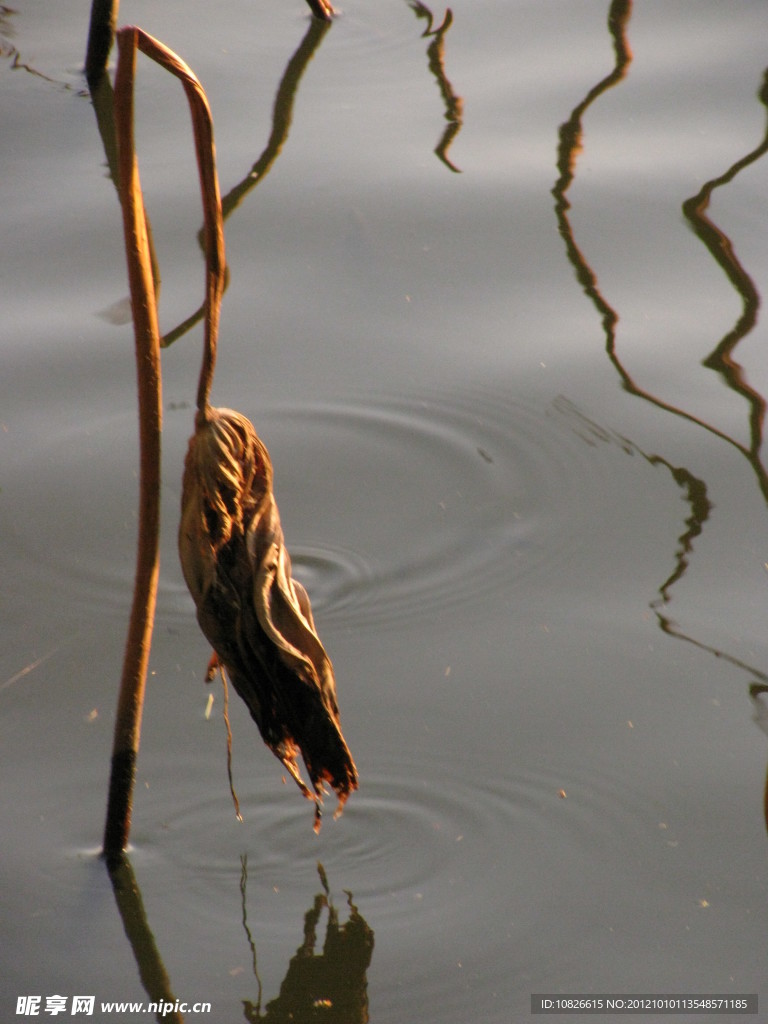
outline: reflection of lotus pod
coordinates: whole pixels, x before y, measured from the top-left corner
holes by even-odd
[[[331,1024],[342,1021],[346,1024],[363,1024],[368,1021],[367,971],[371,962],[374,945],[374,933],[347,894],[351,914],[345,924],[340,924],[337,910],[323,893],[316,897],[312,908],[304,916],[304,941],[292,958],[278,996],[268,1003],[263,1017],[246,1015],[246,1019],[257,1021],[322,1020]],[[318,922],[324,908],[328,911],[326,930],[321,952],[316,952]],[[246,1002],[246,1009],[256,1010],[253,1004]]]
[[[248,419],[233,410],[208,408],[198,419],[185,461],[179,543],[182,570],[196,606],[199,625],[259,728],[265,742],[281,760],[306,796],[316,801],[316,829],[325,781],[339,796],[339,809],[357,786],[357,771],[341,732],[332,665],[316,633],[306,590],[292,576],[272,487],[272,467],[268,452]],[[311,792],[301,777],[296,759],[301,753],[312,785]]]

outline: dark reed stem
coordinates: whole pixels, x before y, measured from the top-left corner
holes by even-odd
[[[91,10],[85,67],[86,78],[92,89],[104,74],[115,34],[119,5],[119,0],[93,0]]]
[[[330,21],[335,12],[329,0],[306,0],[311,10],[313,15],[317,18],[324,21]]]

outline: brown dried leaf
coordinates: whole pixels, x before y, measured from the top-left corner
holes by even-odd
[[[264,740],[294,778],[304,795],[315,801],[317,830],[325,782],[336,791],[340,811],[351,792],[357,788],[357,771],[341,731],[332,665],[316,633],[307,592],[293,577],[272,489],[273,472],[269,454],[248,419],[233,410],[208,408],[198,418],[185,461],[179,545],[183,573],[197,609],[198,623],[258,726]],[[297,756],[302,755],[312,789],[302,780]]]

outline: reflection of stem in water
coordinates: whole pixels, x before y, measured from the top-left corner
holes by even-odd
[[[685,202],[684,211],[696,233],[706,245],[742,298],[744,309],[734,328],[728,332],[702,365],[720,371],[730,387],[746,398],[750,405],[751,445],[747,447],[710,423],[657,397],[638,386],[620,361],[616,347],[616,326],[620,317],[600,293],[596,275],[577,246],[567,214],[570,207],[566,194],[574,179],[576,158],[581,149],[583,114],[595,99],[626,76],[631,58],[631,51],[625,38],[631,7],[630,0],[614,0],[609,17],[609,27],[614,43],[616,66],[610,74],[589,91],[584,100],[575,107],[569,120],[561,126],[558,159],[559,178],[553,190],[560,233],[565,241],[568,257],[574,267],[578,281],[599,312],[606,336],[606,351],[627,392],[642,398],[658,408],[698,426],[736,448],[750,463],[757,476],[761,492],[768,501],[768,479],[758,457],[765,406],[764,400],[745,383],[741,370],[733,359],[733,349],[756,323],[759,298],[754,285],[735,257],[730,241],[705,215],[713,189],[731,181],[737,173],[768,151],[768,131],[759,146],[733,165],[726,173],[704,185],[698,194]],[[762,102],[768,105],[768,84],[764,83],[759,95]]]
[[[768,687],[764,684],[758,684],[752,683],[749,688],[749,694],[753,704],[753,720],[764,733],[768,736],[768,706],[763,702],[762,698],[768,691]],[[763,792],[763,815],[767,831],[768,829],[768,769],[767,767],[765,782]]]
[[[11,40],[15,33],[10,19],[19,12],[15,9],[5,4],[0,4],[0,59],[10,60],[10,70],[22,70],[44,81],[80,96],[88,96],[87,90],[73,89],[71,83],[57,80],[45,74],[22,59],[22,55]]]
[[[162,1007],[176,1005],[176,999],[171,990],[170,982],[157,947],[154,936],[149,926],[139,887],[128,858],[124,854],[109,863],[109,874],[121,919],[135,958],[142,984],[150,1001],[157,1003]],[[170,1009],[168,1013],[157,1013],[156,1021],[171,1021],[183,1024],[184,1017],[178,1012]]]
[[[239,204],[248,192],[263,180],[277,158],[288,136],[296,94],[302,75],[329,27],[330,22],[312,18],[301,44],[288,63],[278,88],[273,110],[273,122],[270,137],[264,151],[240,183],[232,188],[222,200],[223,215],[225,219]],[[119,176],[116,165],[116,144],[114,134],[114,117],[111,105],[112,89],[108,76],[102,75],[94,85],[91,96],[111,178],[118,187]],[[161,338],[161,347],[168,347],[199,323],[205,315],[205,302],[191,314]],[[155,254],[149,218],[146,216],[148,236],[156,294],[159,294],[160,274]],[[201,248],[205,252],[205,235],[203,227],[197,235]]]
[[[118,161],[118,146],[115,121],[114,94],[112,83],[109,77],[104,75],[94,87],[91,92],[92,103],[105,155],[110,178],[114,184],[119,196],[120,192],[120,181]]]
[[[10,40],[15,33],[11,21],[11,17],[17,13],[14,9],[4,4],[0,4],[0,58],[4,58],[13,57],[17,52],[16,48]]]
[[[560,230],[568,248],[569,256],[577,271],[577,277],[585,288],[596,286],[596,278],[585,262],[573,239],[573,233],[566,216],[571,204],[565,197],[574,177],[576,158],[582,147],[582,118],[587,109],[599,96],[622,80],[627,73],[633,57],[625,36],[632,8],[632,0],[614,0],[609,11],[608,26],[612,38],[616,61],[614,69],[588,92],[583,100],[574,108],[570,117],[560,128],[557,166],[561,175],[552,191],[557,201],[556,208]],[[601,312],[611,314],[614,322],[618,318],[607,305]]]
[[[719,370],[729,385],[749,401],[752,440],[749,448],[708,422],[641,389],[624,367],[617,353],[616,338],[618,314],[601,293],[595,273],[578,247],[568,217],[570,206],[567,193],[574,179],[576,159],[582,145],[582,117],[594,100],[625,77],[631,61],[631,51],[626,40],[626,32],[631,12],[631,0],[613,0],[608,20],[616,57],[614,70],[590,90],[561,127],[557,162],[559,177],[553,189],[558,226],[577,279],[599,313],[606,338],[606,351],[626,391],[673,415],[698,426],[736,448],[749,462],[756,474],[761,492],[768,501],[768,481],[758,456],[764,407],[763,399],[747,386],[732,356],[734,348],[755,323],[758,297],[753,284],[736,259],[729,240],[704,215],[713,188],[730,181],[739,171],[768,150],[768,137],[752,152],[732,166],[727,173],[704,186],[698,195],[686,203],[684,209],[698,236],[704,241],[742,297],[744,310],[733,330],[729,332],[703,365]],[[681,537],[675,570],[660,588],[661,598],[651,604],[664,633],[686,641],[762,678],[768,677],[741,661],[682,633],[670,619],[657,610],[668,603],[671,587],[684,576],[693,540],[699,533],[711,507],[706,495],[705,485],[686,470],[674,467],[660,456],[653,456],[654,461],[667,467],[678,485],[685,487],[692,512],[686,524],[688,528]],[[760,93],[761,101],[766,102],[766,87]]]
[[[591,89],[584,98],[573,110],[569,119],[560,126],[557,166],[560,175],[552,190],[559,231],[565,243],[568,258],[574,268],[577,279],[599,313],[606,338],[606,352],[619,375],[624,389],[667,411],[692,421],[722,437],[719,431],[700,420],[666,403],[638,387],[622,365],[616,353],[616,328],[619,318],[618,314],[601,293],[596,275],[576,243],[568,215],[571,206],[567,193],[574,179],[577,156],[581,152],[583,135],[582,118],[589,106],[606,91],[622,81],[627,75],[632,57],[625,35],[631,13],[631,0],[614,0],[611,6],[608,21],[616,58],[615,68]]]
[[[730,240],[711,220],[706,214],[714,189],[730,183],[740,171],[760,159],[768,150],[768,122],[763,139],[758,146],[732,165],[725,173],[703,185],[698,194],[683,202],[683,210],[697,236],[704,244],[742,300],[742,312],[732,329],[728,331],[702,365],[719,373],[729,388],[746,400],[749,406],[750,446],[736,445],[752,466],[764,499],[768,503],[768,476],[759,456],[762,443],[762,431],[766,406],[765,399],[747,383],[743,370],[733,358],[734,349],[756,325],[760,300],[759,294],[752,280],[737,258]],[[768,70],[757,95],[764,106],[768,106]]]
[[[222,197],[222,208],[225,220],[251,190],[265,178],[279,154],[288,136],[292,121],[294,104],[301,78],[330,26],[328,22],[312,20],[300,45],[288,62],[277,90],[272,113],[272,129],[264,150],[243,179]]]
[[[271,134],[264,150],[245,177],[222,198],[222,211],[224,220],[237,208],[244,197],[264,179],[276,160],[288,136],[291,124],[294,104],[299,84],[305,70],[330,26],[330,22],[313,18],[299,47],[288,62],[277,91],[273,109]],[[164,336],[161,343],[163,347],[167,347],[184,335],[202,319],[206,307],[202,306]],[[197,238],[204,249],[204,234],[202,230]]]
[[[105,71],[110,50],[114,39],[119,7],[119,0],[93,0],[91,11],[85,68],[86,75],[91,86],[95,84]],[[315,17],[327,25],[335,11],[328,0],[306,0]]]
[[[244,1000],[244,1016],[248,1024],[302,1024],[320,1020],[333,1024],[365,1024],[368,1020],[367,971],[372,958],[374,935],[352,901],[352,895],[347,892],[347,901],[350,912],[347,922],[340,926],[337,911],[331,899],[323,865],[317,865],[323,891],[315,896],[312,907],[305,913],[303,941],[290,963],[278,996],[267,1004],[265,1012],[261,1011],[262,990],[256,966],[256,950],[246,917],[247,860],[242,857],[241,890],[244,927],[253,958],[254,972],[258,985],[258,1002]],[[316,953],[317,929],[323,911],[328,913],[322,953]]]
[[[445,105],[445,119],[448,123],[434,152],[443,163],[453,172],[462,173],[449,159],[447,153],[454,139],[462,127],[463,115],[463,99],[455,94],[445,72],[444,64],[445,36],[453,21],[453,15],[450,8],[446,9],[443,23],[436,29],[432,28],[433,16],[430,10],[419,0],[409,0],[409,5],[418,18],[427,19],[427,26],[422,34],[422,38],[434,37],[427,50],[429,67],[436,80]]]
[[[85,72],[89,85],[93,88],[105,72],[109,55],[114,39],[119,7],[119,0],[93,0],[91,9],[85,66]]]
[[[648,454],[628,439],[606,429],[582,413],[572,402],[561,396],[554,403],[555,409],[569,420],[573,430],[582,440],[593,446],[596,442],[613,443],[628,455],[640,455],[650,466],[666,468],[683,494],[683,499],[690,508],[690,514],[685,521],[685,530],[678,538],[678,548],[675,554],[675,568],[658,589],[659,597],[649,602],[662,632],[677,639],[682,640],[759,678],[768,681],[768,675],[739,659],[683,633],[672,618],[663,611],[671,601],[671,588],[685,575],[694,541],[701,533],[713,506],[708,497],[705,483],[683,467],[676,467],[660,455]]]
[[[257,1002],[254,1008],[256,1021],[260,1018],[262,997],[262,985],[258,971],[256,946],[247,922],[247,903],[246,899],[247,877],[247,855],[241,855],[241,873],[240,882],[242,923],[251,952],[252,960],[252,970],[257,982],[258,989]]]
[[[674,467],[665,459],[660,456],[649,456],[648,461],[653,465],[662,465],[669,470],[674,480],[684,492],[684,499],[691,507],[691,514],[685,521],[686,530],[679,537],[674,571],[659,588],[660,597],[650,604],[657,618],[661,630],[668,635],[684,641],[725,661],[761,679],[768,681],[768,675],[748,663],[682,632],[672,618],[661,612],[671,600],[670,590],[684,575],[688,567],[688,557],[693,548],[693,541],[702,531],[704,522],[708,519],[712,505],[707,496],[706,484],[682,467]]]

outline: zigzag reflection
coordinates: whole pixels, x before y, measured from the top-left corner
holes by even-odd
[[[427,51],[429,67],[436,81],[445,105],[444,117],[447,123],[440,140],[434,150],[435,155],[453,172],[461,173],[460,169],[448,158],[448,150],[463,124],[463,98],[456,95],[445,71],[445,36],[453,22],[453,14],[451,9],[447,8],[441,25],[433,30],[433,15],[429,8],[418,0],[409,0],[409,5],[417,17],[427,20],[427,26],[422,34],[422,38],[433,37]]]
[[[600,291],[597,276],[576,243],[568,215],[571,205],[566,195],[574,179],[577,157],[582,148],[582,119],[588,108],[607,90],[625,80],[633,57],[626,35],[632,10],[631,0],[613,0],[607,22],[615,54],[615,65],[611,72],[594,86],[574,109],[569,119],[560,127],[557,166],[560,175],[552,191],[559,230],[565,242],[567,255],[583,290],[598,311],[605,336],[606,354],[618,374],[623,389],[666,413],[692,423],[736,449],[746,459],[754,473],[762,496],[768,503],[768,475],[760,457],[766,400],[747,382],[746,374],[733,355],[738,345],[756,325],[760,298],[757,288],[737,258],[731,240],[706,215],[714,189],[731,182],[740,171],[762,157],[768,150],[768,125],[762,142],[719,176],[706,183],[697,194],[683,203],[683,210],[694,232],[703,242],[740,297],[743,306],[739,318],[701,365],[718,373],[730,389],[747,401],[750,438],[748,446],[713,424],[661,398],[638,385],[623,364],[616,345],[619,315]],[[652,464],[664,466],[682,491],[691,511],[678,542],[674,569],[658,589],[659,596],[650,603],[662,631],[724,660],[762,681],[768,681],[767,674],[742,660],[681,630],[666,613],[673,587],[682,579],[689,565],[694,541],[701,533],[711,508],[705,483],[683,467],[676,467],[660,455],[643,455]],[[759,101],[768,107],[768,77],[759,92]]]

